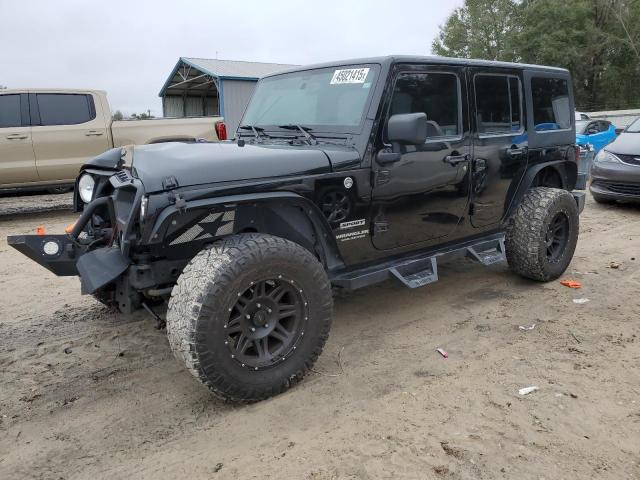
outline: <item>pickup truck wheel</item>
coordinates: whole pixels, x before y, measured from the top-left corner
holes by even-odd
[[[185,363],[188,370],[215,394],[227,400],[248,402],[261,400],[282,392],[301,380],[320,354],[329,333],[333,305],[330,284],[323,267],[311,253],[297,244],[275,236],[253,233],[229,237],[200,252],[185,268],[172,292],[167,314],[167,331],[170,345],[177,358]]]
[[[575,201],[571,194],[565,190],[545,187],[539,187],[529,190],[507,225],[507,232],[505,244],[507,261],[514,272],[524,277],[539,281],[548,281],[558,278],[566,269],[571,261],[576,247],[579,228],[579,212]]]

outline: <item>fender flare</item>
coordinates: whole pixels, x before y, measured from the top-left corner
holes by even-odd
[[[540,163],[527,169],[521,180],[513,190],[508,193],[507,198],[507,202],[505,205],[505,219],[517,208],[539,172],[546,168],[551,167],[558,173],[561,179],[563,188],[570,191],[575,188],[577,177],[577,166],[575,162],[562,160]]]
[[[315,254],[328,270],[333,270],[344,266],[334,235],[325,217],[314,203],[301,195],[291,192],[264,192],[262,193],[224,196],[206,199],[187,201],[179,206],[173,205],[166,207],[156,219],[145,243],[152,245],[162,244],[166,236],[184,230],[184,226],[175,228],[172,232],[172,221],[177,220],[185,214],[194,213],[207,214],[213,211],[234,211],[233,230],[212,240],[225,236],[240,233],[247,230],[276,235],[294,241]],[[259,211],[252,210],[259,207]]]

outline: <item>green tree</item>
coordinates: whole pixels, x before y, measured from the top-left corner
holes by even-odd
[[[132,119],[136,119],[140,120],[156,118],[152,115],[151,116],[150,110],[147,110],[147,112],[139,113],[141,114],[133,113],[131,116]]]
[[[117,121],[119,120],[123,120],[124,116],[122,112],[120,110],[116,110],[116,112],[112,115],[112,119]]]
[[[432,45],[435,54],[459,57],[517,61],[564,67],[572,71],[577,107],[583,111],[640,107],[640,28],[640,0],[503,0],[493,2],[485,0],[466,0],[463,7],[455,9],[440,30]]]
[[[516,53],[513,48],[513,41],[514,35],[520,27],[521,3],[511,0],[466,0],[464,6],[454,10],[440,30],[438,37],[432,42],[432,50],[438,55],[453,57],[474,58],[509,61],[516,59]]]

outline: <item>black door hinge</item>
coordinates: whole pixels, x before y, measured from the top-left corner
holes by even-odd
[[[375,181],[375,185],[382,185],[388,183],[390,180],[390,171],[386,170],[378,170],[377,172],[376,170]]]

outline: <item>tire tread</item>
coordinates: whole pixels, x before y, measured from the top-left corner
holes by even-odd
[[[175,356],[182,361],[191,374],[210,389],[212,393],[226,400],[245,402],[259,401],[281,393],[299,382],[313,365],[321,353],[329,334],[333,304],[329,280],[320,262],[308,251],[299,245],[283,238],[257,233],[248,233],[228,237],[199,252],[186,266],[172,291],[167,314],[167,335]],[[317,288],[321,291],[323,301],[319,309],[321,316],[312,320],[321,322],[322,328],[311,352],[288,379],[276,385],[268,386],[261,384],[253,388],[231,382],[223,371],[213,375],[216,365],[201,365],[198,352],[204,347],[204,339],[199,339],[197,334],[199,322],[207,321],[213,314],[211,306],[216,296],[222,293],[243,270],[245,264],[268,261],[274,254],[286,256],[304,264]]]

